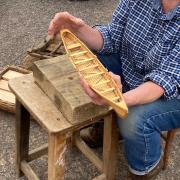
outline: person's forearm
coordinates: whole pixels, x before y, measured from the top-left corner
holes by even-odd
[[[138,87],[123,94],[125,101],[126,102],[128,106],[132,106],[137,105],[144,104],[152,102],[156,100],[162,96],[164,92],[164,89],[158,85],[150,81],[144,83]]]
[[[101,34],[97,29],[93,28],[86,24],[80,28],[79,29],[76,33],[75,31],[77,37],[81,40],[92,50],[98,51],[102,48],[103,44],[103,39]]]

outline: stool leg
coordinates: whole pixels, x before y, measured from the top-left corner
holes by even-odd
[[[165,145],[164,152],[163,162],[164,161],[163,169],[167,169],[165,168],[167,167],[169,158],[170,150],[172,144],[175,134],[176,131],[175,130],[172,130],[168,131]]]
[[[17,172],[19,177],[22,176],[21,167],[21,162],[28,159],[29,145],[29,140],[30,122],[30,115],[29,113],[20,102],[16,99],[16,158]]]
[[[113,113],[104,118],[104,132],[103,149],[103,170],[106,177],[106,180],[111,180],[115,179],[116,172],[117,156],[118,137],[118,136],[116,120],[116,115]]]
[[[48,180],[62,180],[64,179],[65,165],[65,161],[66,143],[66,135],[51,134],[50,132],[48,139],[49,143],[48,141]]]

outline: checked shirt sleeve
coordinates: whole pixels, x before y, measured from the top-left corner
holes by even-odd
[[[121,1],[115,11],[114,11],[112,19],[110,23],[106,26],[97,26],[96,28],[101,32],[103,39],[103,46],[101,50],[100,49],[100,53],[113,53],[118,52],[121,45],[122,38],[124,29],[127,19],[129,6],[129,1],[131,0],[121,0]]]
[[[164,58],[158,69],[154,70],[150,73],[146,75],[144,80],[146,81],[150,80],[154,82],[164,88],[165,92],[164,94],[165,98],[170,99],[172,99],[178,96],[179,94],[178,95],[180,88],[180,41],[178,41],[176,45],[172,50],[168,56]]]

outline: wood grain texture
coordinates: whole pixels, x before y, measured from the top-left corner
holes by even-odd
[[[8,86],[8,81],[1,79],[0,82],[0,89],[3,90],[10,91],[9,87]]]
[[[27,75],[22,77],[10,80],[9,85],[10,89],[14,92],[19,101],[23,104],[36,121],[43,127],[50,132],[59,132],[63,133],[73,126],[69,123],[67,121],[63,116],[61,113],[54,105],[50,100],[38,87],[34,82],[32,75]]]
[[[65,165],[65,161],[66,143],[66,136],[61,135],[61,136],[58,134],[49,134],[48,139],[48,145],[49,143],[48,150],[48,180],[64,180]]]
[[[23,76],[25,74],[22,74],[22,73],[11,70],[9,70],[1,77],[6,80],[10,80],[10,79]]]
[[[118,134],[116,121],[117,119],[116,115],[112,113],[104,118],[104,128],[103,145],[103,169],[104,173],[106,176],[106,180],[113,180],[115,179],[117,163],[117,158],[118,140]]]
[[[33,70],[33,75],[35,80],[38,85],[50,98],[57,107],[67,119],[67,120],[73,124],[78,124],[76,123],[82,122],[105,113],[109,111],[109,107],[105,106],[101,106],[95,105],[91,102],[90,98],[86,95],[80,84],[79,75],[73,66],[69,61],[66,56],[60,56],[55,58],[39,61],[34,63]]]
[[[8,66],[4,68],[3,69],[0,73],[0,109],[13,113],[15,112],[15,97],[13,93],[11,91],[8,86],[8,82],[10,78],[11,79],[23,76],[24,74],[28,74],[32,72],[28,71],[25,69],[15,66]]]

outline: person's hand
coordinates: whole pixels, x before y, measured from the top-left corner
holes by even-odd
[[[87,84],[85,80],[81,77],[80,81],[81,85],[85,91],[88,96],[90,97],[93,102],[94,103],[100,105],[106,105],[108,104],[105,99],[104,99],[100,96]],[[122,88],[121,79],[119,75],[115,75],[114,73],[110,72],[109,73],[117,85],[121,92],[122,90]]]
[[[54,18],[51,20],[48,30],[48,34],[51,38],[55,38],[54,37],[59,31],[60,30],[64,28],[66,28],[72,31],[72,32],[79,31],[77,30],[85,24],[83,20],[75,17],[70,14],[67,12],[60,12],[56,14],[55,14]]]

